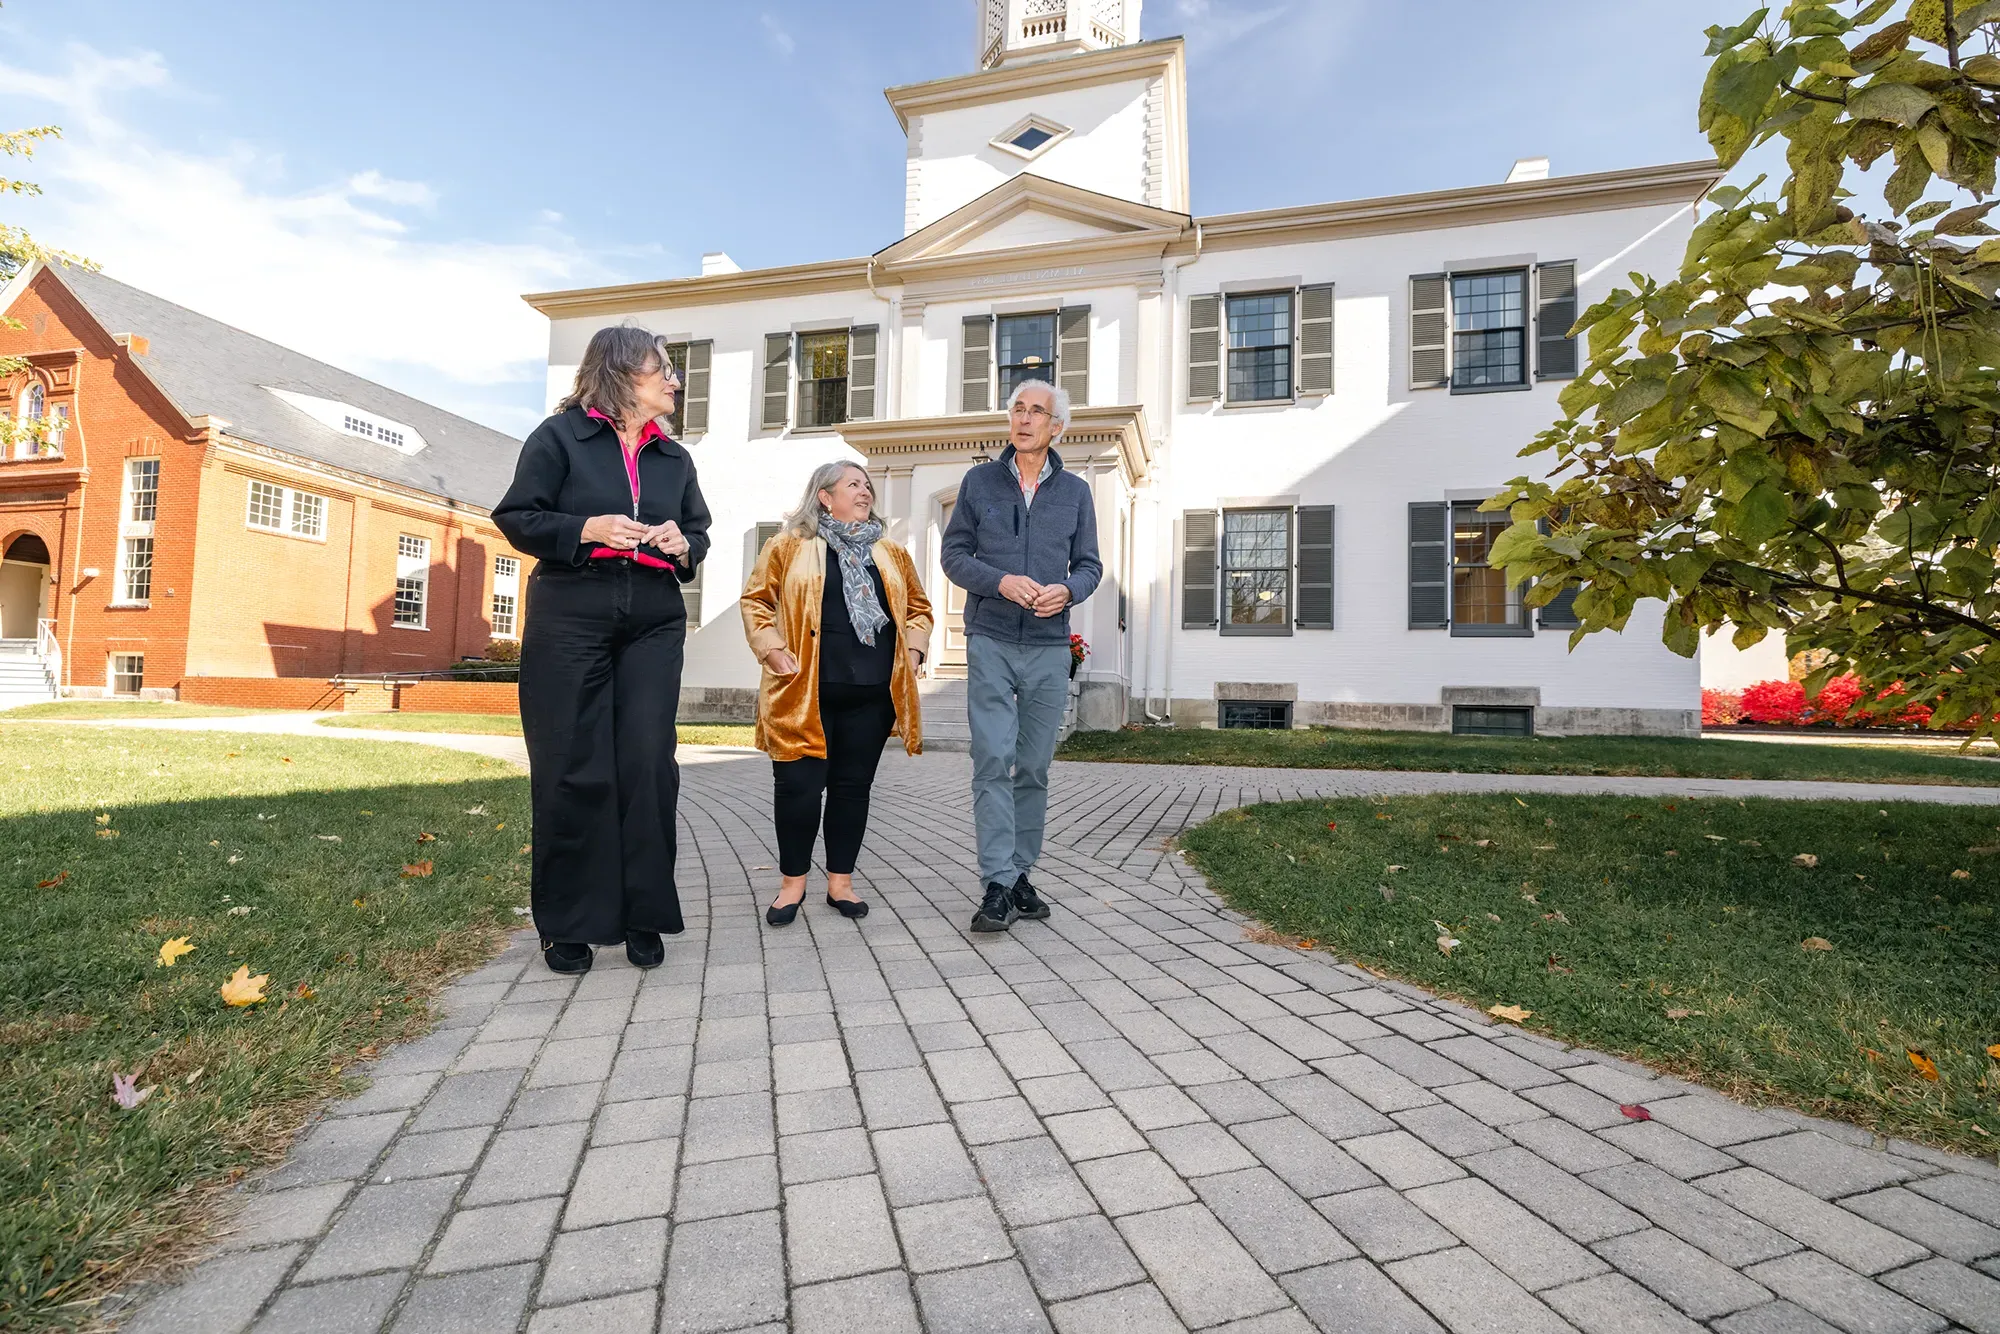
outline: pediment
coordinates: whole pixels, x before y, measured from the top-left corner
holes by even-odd
[[[885,268],[1015,250],[1078,246],[1116,246],[1120,241],[1170,243],[1192,225],[1188,216],[1022,173],[882,251],[878,258]]]

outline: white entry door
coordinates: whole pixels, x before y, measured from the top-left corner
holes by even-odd
[[[963,678],[967,673],[966,640],[964,625],[966,592],[943,576],[941,569],[939,573],[941,597],[933,599],[940,609],[938,615],[938,643],[933,676]],[[940,536],[948,528],[956,500],[944,500],[939,527]]]

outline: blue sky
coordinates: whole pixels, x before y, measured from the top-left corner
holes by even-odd
[[[0,126],[60,123],[67,133],[25,173],[48,189],[45,199],[0,203],[44,241],[89,255],[114,276],[519,435],[540,416],[545,324],[516,298],[521,291],[686,275],[714,248],[749,268],[870,253],[901,235],[904,143],[882,88],[970,71],[975,47],[973,0],[749,0],[725,5],[668,1],[350,0],[334,5],[225,0],[8,0],[0,12]],[[1187,37],[1194,210],[1207,214],[1498,181],[1516,157],[1548,155],[1558,176],[1704,156],[1694,118],[1706,24],[1744,18],[1748,0],[1420,0],[1148,0],[1143,35]]]

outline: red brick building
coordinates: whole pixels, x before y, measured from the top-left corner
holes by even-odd
[[[170,694],[290,704],[332,677],[437,669],[486,652],[492,639],[519,636],[526,564],[489,520],[521,446],[512,438],[87,270],[33,265],[0,292],[0,310],[22,326],[0,329],[0,356],[25,358],[28,368],[0,381],[0,413],[44,420],[47,440],[10,446],[0,461],[0,644],[18,677],[22,659],[40,662],[65,694]],[[242,678],[270,679],[262,691]]]

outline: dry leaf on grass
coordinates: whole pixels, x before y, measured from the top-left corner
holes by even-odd
[[[1386,866],[1387,873],[1393,874],[1401,871],[1407,869],[1404,865],[1394,864]]]
[[[1822,937],[1812,936],[1804,939],[1801,943],[1801,949],[1807,952],[1831,952],[1834,948],[1830,941]]]
[[[62,871],[52,878],[37,882],[37,889],[48,889],[60,886],[69,878],[71,873],[67,871]]]
[[[434,863],[428,859],[404,865],[400,874],[405,878],[420,878],[432,876],[434,870]]]
[[[316,990],[305,982],[299,982],[291,993],[291,999],[306,1000],[314,998],[317,994]]]
[[[1506,1005],[1496,1004],[1488,1008],[1487,1013],[1501,1019],[1518,1024],[1524,1021],[1535,1012],[1516,1005]]]
[[[173,967],[179,959],[187,954],[194,952],[195,948],[187,935],[166,940],[159,948],[156,966]]]
[[[429,843],[437,841],[437,835],[426,831],[418,833],[417,838],[418,843]]]
[[[1727,840],[1725,836],[1710,834],[1706,834],[1702,836],[1709,841],[1726,842]]]
[[[1987,1047],[1986,1050],[1988,1056],[1996,1060],[2000,1060],[2000,1042]]]
[[[463,812],[468,815],[483,816],[488,813],[487,808],[482,804],[472,808],[468,808]]]
[[[1447,934],[1437,936],[1436,944],[1441,953],[1449,957],[1454,949],[1461,945],[1462,941]]]
[[[324,834],[314,836],[321,841],[326,841],[334,843],[340,843],[344,841],[340,835]]]
[[[1972,878],[1971,874],[1968,870],[1960,869],[1954,869],[1951,873],[1951,878],[1957,880],[1968,880]]]
[[[1906,1049],[1906,1055],[1910,1063],[1922,1078],[1930,1082],[1937,1082],[1940,1078],[1937,1066],[1925,1053],[1916,1049]]]
[[[1674,1020],[1703,1015],[1704,1011],[1684,1008],[1670,1008],[1665,1012],[1667,1018]]]
[[[1649,1121],[1653,1118],[1649,1110],[1641,1104],[1624,1104],[1619,1106],[1620,1113],[1628,1119],[1639,1121]]]
[[[1338,826],[1337,822],[1329,821],[1326,826],[1328,830],[1337,830]]]
[[[137,1075],[122,1075],[114,1072],[112,1077],[113,1083],[112,1098],[119,1107],[126,1110],[133,1110],[143,1103],[155,1090],[154,1085],[140,1090],[135,1088]]]
[[[96,824],[100,826],[108,825],[111,821],[111,817],[109,813],[100,813],[94,817]]]
[[[1806,868],[1812,868],[1817,867],[1819,860],[1815,854],[1803,853],[1794,856],[1791,860],[1794,865]]]
[[[1378,892],[1385,902],[1393,902],[1395,897],[1395,893],[1394,889],[1386,884],[1378,884]]]
[[[1558,955],[1552,953],[1548,955],[1545,971],[1558,974],[1573,974],[1575,970],[1561,964]]]
[[[1557,909],[1543,914],[1542,920],[1555,922],[1566,925],[1570,924],[1568,918],[1561,910]]]
[[[102,839],[115,839],[120,836],[118,829],[97,829],[96,836]]]
[[[228,915],[233,916],[249,916],[252,912],[254,907],[247,905],[239,905],[228,909]]]
[[[268,975],[249,976],[248,965],[240,965],[235,973],[218,990],[224,1002],[233,1007],[245,1007],[265,1001],[264,990],[268,980]]]

